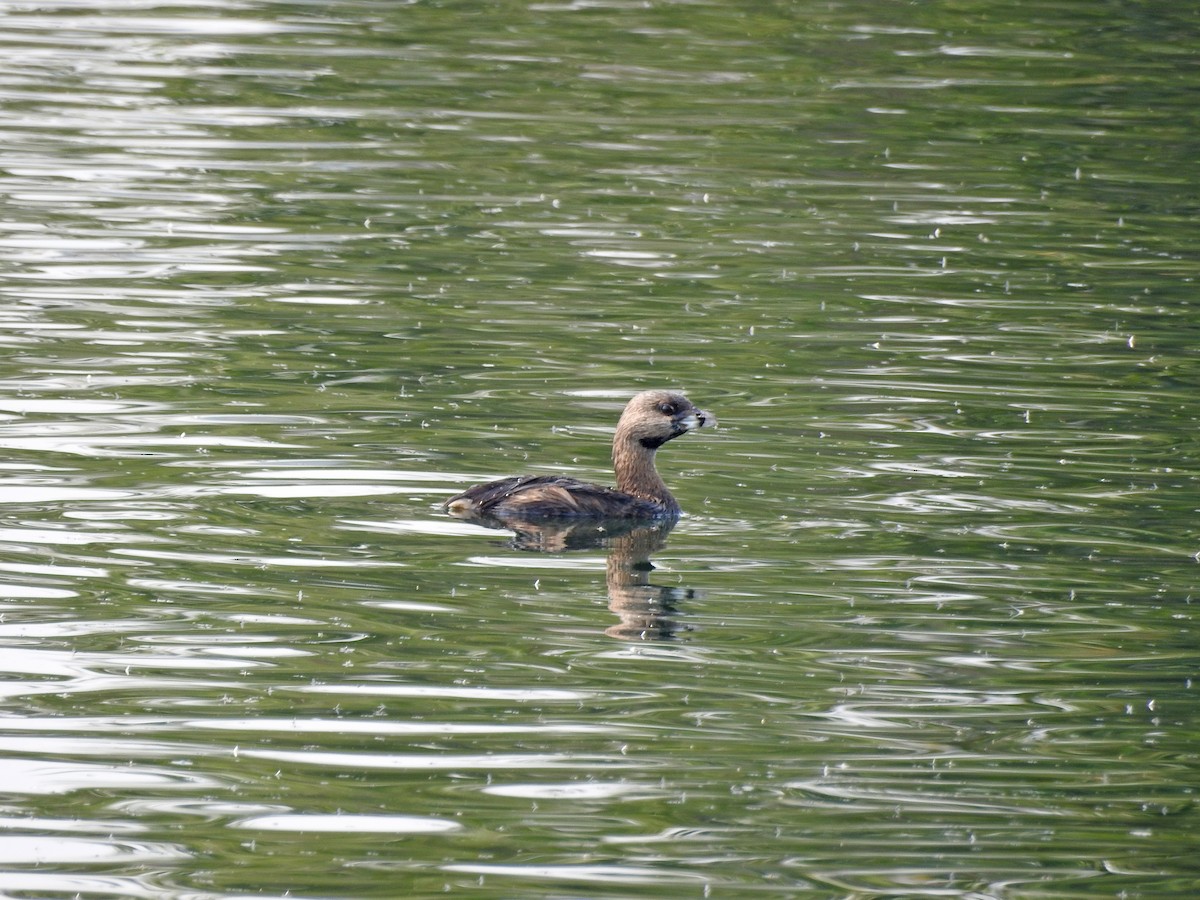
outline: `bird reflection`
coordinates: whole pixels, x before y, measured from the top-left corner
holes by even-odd
[[[667,537],[677,522],[672,518],[653,521],[619,520],[528,520],[507,516],[502,518],[471,517],[477,525],[512,531],[511,547],[528,551],[554,553],[576,550],[602,548],[607,550],[606,585],[610,608],[620,620],[605,630],[606,635],[621,640],[661,641],[674,639],[689,629],[678,618],[677,602],[696,596],[691,589],[651,584],[650,577],[655,568],[650,557],[665,546]]]

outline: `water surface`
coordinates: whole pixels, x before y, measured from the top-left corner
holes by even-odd
[[[499,897],[1194,897],[1198,885],[1196,651],[1192,605],[1197,576],[1196,147],[1196,14],[1160,5],[559,3],[480,4],[214,2],[183,7],[136,0],[99,8],[71,2],[6,7],[0,44],[0,665],[6,671],[0,715],[0,892],[11,897],[402,897],[457,892]],[[627,396],[655,386],[682,387],[723,424],[665,447],[659,465],[687,512],[674,531],[559,548],[446,518],[439,502],[473,481],[529,470],[607,480],[610,431]]]

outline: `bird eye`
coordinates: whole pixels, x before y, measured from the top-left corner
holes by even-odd
[[[664,402],[659,404],[658,408],[661,413],[668,416],[673,416],[676,412],[676,408],[674,404],[670,402]]]

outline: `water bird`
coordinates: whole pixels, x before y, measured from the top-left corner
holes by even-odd
[[[696,407],[682,392],[667,390],[649,390],[637,394],[627,403],[617,425],[611,450],[616,479],[616,489],[562,475],[516,476],[476,485],[444,502],[443,509],[457,518],[498,521],[503,524],[555,519],[622,520],[676,519],[682,510],[655,468],[655,453],[664,443],[698,428],[716,426],[716,419],[709,413]]]

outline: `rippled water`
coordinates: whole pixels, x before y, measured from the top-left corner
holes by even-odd
[[[472,4],[210,2],[185,8],[134,0],[0,6],[0,610],[0,892],[6,897],[405,897],[457,892],[499,897],[1193,897],[1200,891],[1195,627],[1198,479],[1195,68],[1200,21],[1188,5],[550,3]],[[612,423],[635,389],[681,386],[723,424],[665,447],[659,465],[687,513],[670,533],[508,535],[444,517],[439,502],[476,479],[556,470],[605,481]]]

